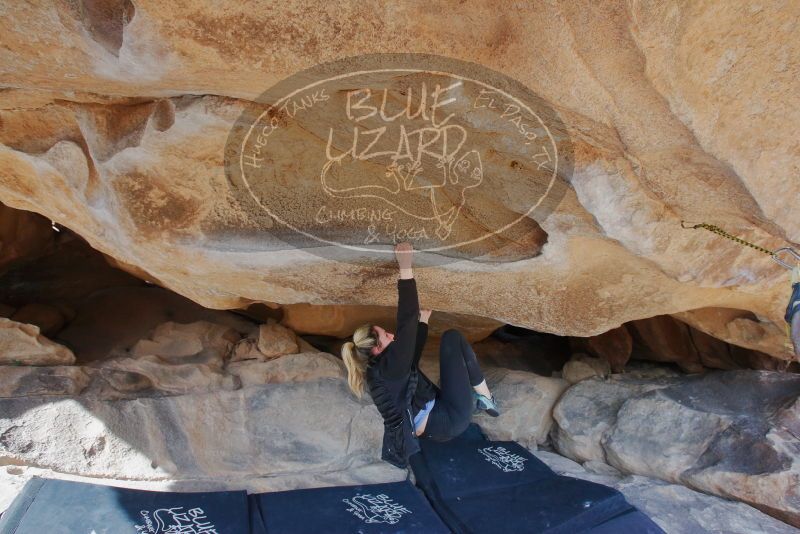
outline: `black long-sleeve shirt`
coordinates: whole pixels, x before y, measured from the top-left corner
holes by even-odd
[[[370,358],[366,371],[366,377],[370,394],[384,420],[384,432],[381,458],[400,468],[408,466],[408,458],[420,450],[418,437],[414,433],[413,418],[428,400],[435,397],[438,388],[417,368],[427,333],[427,325],[421,326],[419,319],[419,305],[415,279],[398,279],[398,290],[397,331],[395,337],[378,356]]]
[[[381,363],[384,367],[385,376],[389,379],[398,379],[408,374],[415,361],[415,346],[418,332],[419,316],[419,304],[415,278],[397,279],[398,292],[397,325],[394,340],[388,344],[381,355]]]
[[[408,375],[413,367],[417,367],[427,339],[428,329],[428,324],[419,320],[419,302],[415,278],[397,280],[398,293],[397,326],[394,340],[390,342],[378,357],[378,364],[382,367],[382,371],[387,378],[395,380]],[[427,402],[437,396],[438,388],[420,371],[418,380],[412,403],[414,417],[424,407]]]
[[[428,401],[438,396],[438,387],[419,369],[419,378],[412,402],[412,415],[416,416],[419,411],[425,406]],[[420,321],[418,327],[413,366],[418,367],[419,363],[427,337],[428,329],[427,323]]]

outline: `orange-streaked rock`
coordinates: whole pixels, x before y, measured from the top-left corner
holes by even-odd
[[[744,3],[525,3],[502,10],[488,0],[451,7],[446,4],[365,7],[353,1],[313,7],[294,0],[257,10],[199,2],[177,8],[152,0],[115,3],[113,9],[81,10],[68,3],[11,3],[1,19],[0,75],[9,89],[0,94],[0,200],[12,207],[34,211],[72,229],[123,266],[210,308],[243,308],[255,302],[393,306],[395,272],[325,262],[302,251],[270,250],[263,245],[272,222],[265,214],[249,212],[233,202],[222,167],[225,139],[245,100],[252,99],[275,82],[315,63],[363,53],[404,50],[455,56],[509,74],[541,96],[559,112],[575,145],[575,167],[566,196],[553,214],[530,229],[548,236],[539,256],[500,266],[468,260],[417,274],[425,306],[565,335],[595,336],[631,321],[660,315],[693,314],[692,325],[714,337],[788,361],[796,357],[784,343],[782,315],[788,293],[787,273],[765,256],[704,231],[680,229],[680,219],[711,222],[769,249],[800,242],[800,223],[795,211],[798,196],[796,124],[800,123],[799,45],[792,24],[800,14],[800,3],[754,6]],[[722,308],[749,311],[758,319],[733,319],[724,331],[698,310]],[[486,202],[485,209],[511,209],[500,202]],[[539,238],[520,247],[541,246]]]

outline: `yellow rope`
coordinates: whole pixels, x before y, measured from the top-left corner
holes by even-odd
[[[721,228],[715,225],[704,223],[697,224],[692,226],[685,226],[685,221],[681,221],[681,226],[686,229],[693,229],[702,228],[738,243],[749,247],[775,258],[775,252],[754,244],[728,233]],[[794,349],[791,337],[791,328],[789,324],[785,323],[786,334],[785,347],[792,352]],[[800,266],[795,266],[791,271],[791,288],[796,283],[800,282]]]
[[[691,229],[703,228],[743,245],[748,246],[768,255],[775,256],[774,252],[767,249],[751,243],[728,233],[719,227],[714,225],[703,223],[697,224],[693,226],[684,226],[685,221],[681,221],[682,228]]]

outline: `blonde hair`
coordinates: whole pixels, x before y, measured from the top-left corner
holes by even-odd
[[[363,396],[365,389],[365,377],[367,362],[371,355],[371,349],[378,345],[378,339],[374,332],[372,323],[366,323],[359,326],[355,331],[353,335],[353,340],[347,342],[342,346],[341,351],[342,358],[348,373],[348,384],[352,392],[359,398]]]

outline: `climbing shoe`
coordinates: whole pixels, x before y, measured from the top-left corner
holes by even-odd
[[[475,398],[476,404],[475,412],[483,410],[488,414],[493,417],[499,417],[499,410],[497,405],[493,396],[491,397],[487,397],[483,395],[473,391],[473,397]]]

